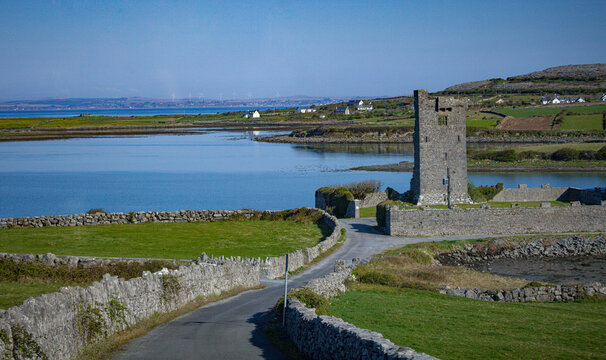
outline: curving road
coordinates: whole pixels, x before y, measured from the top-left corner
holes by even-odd
[[[132,341],[115,354],[114,359],[286,359],[265,338],[262,330],[265,317],[269,310],[283,294],[283,281],[264,280],[265,289],[248,291],[227,299],[201,307],[170,322],[157,327],[143,336]],[[429,241],[462,239],[466,237],[419,238],[391,237],[380,234],[374,229],[376,223],[375,218],[339,220],[347,230],[347,240],[339,250],[313,267],[289,280],[289,288],[299,287],[314,278],[322,276],[332,271],[336,259],[365,258],[393,247],[406,244]]]

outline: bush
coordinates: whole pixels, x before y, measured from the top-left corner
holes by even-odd
[[[595,158],[598,160],[606,160],[606,146],[604,146],[596,152]]]
[[[368,272],[364,272],[357,274],[357,278],[359,282],[369,284],[390,286],[394,287],[398,286],[398,283],[392,274],[385,273],[374,271],[370,271]]]
[[[570,148],[563,148],[558,150],[551,154],[551,158],[552,160],[561,161],[568,161],[575,160],[579,159],[579,156],[580,152],[574,149]]]
[[[350,201],[354,200],[354,197],[350,190],[345,187],[341,186],[342,187],[325,187],[321,188],[316,191],[316,197],[319,193],[323,195],[326,202],[325,210],[331,213],[337,217],[344,217],[347,211],[348,206]]]
[[[495,185],[491,186],[481,186],[477,187],[472,183],[468,183],[468,193],[474,202],[483,202],[491,200],[504,188],[504,184],[501,182]]]
[[[106,213],[106,211],[105,211],[101,208],[92,208],[86,212],[88,213],[86,214],[91,214]]]

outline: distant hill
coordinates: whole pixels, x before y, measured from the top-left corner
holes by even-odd
[[[505,93],[509,92],[514,93],[535,93],[558,92],[570,94],[575,93],[595,93],[606,92],[606,64],[598,64],[568,65],[548,68],[544,70],[533,72],[528,74],[512,76],[505,79],[498,78],[485,80],[468,82],[448,87],[442,92],[447,93],[465,93],[469,94],[478,93]]]

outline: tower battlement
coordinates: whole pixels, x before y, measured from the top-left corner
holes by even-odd
[[[472,203],[467,191],[466,121],[467,101],[450,97],[442,97],[430,98],[426,90],[415,90],[414,94],[415,108],[415,129],[413,137],[414,145],[414,169],[411,181],[411,191],[414,199],[419,205],[434,204],[449,204],[449,198],[451,203]]]

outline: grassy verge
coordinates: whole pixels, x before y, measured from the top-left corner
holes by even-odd
[[[342,247],[346,239],[346,229],[342,227],[340,237],[334,246],[330,248],[326,251],[322,253],[317,257],[313,260],[305,265],[293,271],[289,271],[289,275],[295,275],[303,271],[308,268],[313,266],[332,254]],[[282,280],[285,277],[281,277]]]
[[[570,148],[575,150],[584,151],[590,150],[593,151],[597,151],[604,146],[606,146],[606,143],[602,142],[593,142],[589,143],[577,143],[555,144],[528,145],[515,147],[514,149],[519,152],[524,151],[532,151],[552,154],[554,152],[563,148]]]
[[[120,346],[126,344],[132,340],[145,334],[157,326],[170,321],[182,315],[190,312],[204,305],[234,296],[244,291],[253,290],[248,288],[236,288],[229,291],[225,292],[218,296],[200,297],[181,308],[171,312],[165,313],[158,313],[147,319],[124,331],[115,334],[99,342],[91,344],[84,348],[76,358],[79,360],[88,360],[107,359],[114,352],[119,350]]]
[[[416,350],[444,359],[509,359],[513,358],[558,359],[582,358],[591,359],[603,358],[606,353],[606,301],[585,301],[570,303],[510,303],[488,302],[438,294],[421,290],[396,288],[378,285],[356,285],[352,290],[338,296],[328,308],[328,312],[360,327],[380,332],[387,338],[399,345],[411,347]]]
[[[174,263],[159,261],[149,261],[142,263],[135,262],[131,263],[117,263],[113,265],[100,265],[84,268],[70,267],[66,265],[46,266],[40,262],[24,262],[16,263],[8,259],[0,259],[0,308],[4,309],[21,304],[25,299],[43,294],[57,291],[62,286],[87,286],[96,281],[100,280],[104,274],[108,273],[121,278],[128,279],[141,276],[144,270],[154,272],[166,267],[174,270],[178,265]]]
[[[12,253],[52,253],[64,255],[191,259],[198,257],[202,251],[214,255],[255,257],[278,256],[298,249],[315,245],[325,237],[329,230],[323,222],[306,224],[293,221],[243,220],[239,221],[223,221],[203,223],[155,223],[66,227],[20,228],[0,230],[0,251]]]

